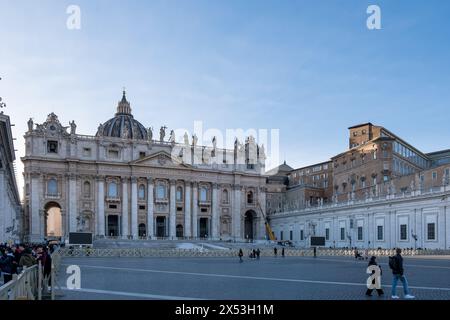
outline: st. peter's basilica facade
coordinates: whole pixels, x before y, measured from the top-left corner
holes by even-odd
[[[24,164],[25,195],[22,228],[25,238],[30,241],[40,241],[45,238],[58,237],[67,239],[69,232],[92,232],[96,238],[149,239],[163,238],[168,239],[191,239],[202,238],[227,240],[262,239],[266,237],[264,219],[266,204],[266,179],[264,175],[264,151],[251,136],[242,143],[236,140],[234,148],[230,150],[217,148],[214,139],[211,146],[197,146],[197,138],[184,135],[184,143],[176,143],[173,130],[166,139],[166,127],[162,127],[158,137],[134,118],[124,92],[114,117],[99,126],[95,135],[82,135],[77,133],[74,120],[65,128],[54,113],[49,114],[44,124],[35,124],[30,118],[25,136],[26,152],[22,160]]]

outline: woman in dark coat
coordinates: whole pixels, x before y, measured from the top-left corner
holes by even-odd
[[[369,261],[368,266],[368,267],[373,265],[378,267],[380,270],[380,277],[382,274],[382,270],[381,268],[376,261],[376,257],[374,256],[372,256]],[[372,293],[373,289],[369,289],[369,287],[366,292],[367,297],[368,296],[372,296]],[[380,286],[380,288],[376,290],[379,296],[383,295],[384,293]],[[375,282],[375,280],[373,280],[372,284],[376,283]],[[373,269],[372,274],[376,273],[375,272]]]

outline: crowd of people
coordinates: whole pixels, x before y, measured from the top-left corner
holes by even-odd
[[[0,276],[3,276],[3,284],[5,284],[12,280],[14,274],[20,274],[24,269],[40,263],[43,269],[44,278],[50,279],[51,267],[51,256],[55,249],[53,245],[41,244],[26,244],[23,243],[19,244],[0,244]]]

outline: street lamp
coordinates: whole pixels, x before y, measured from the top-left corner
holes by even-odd
[[[411,233],[412,237],[415,241],[415,251],[417,248],[417,243],[418,237],[416,233],[415,235],[411,229]]]

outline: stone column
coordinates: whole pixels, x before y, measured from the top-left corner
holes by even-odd
[[[31,221],[30,232],[31,232],[30,239],[31,242],[39,242],[43,240],[41,237],[41,231],[40,202],[40,198],[42,195],[42,191],[39,176],[40,178],[40,173],[31,173],[30,204],[30,217]]]
[[[137,178],[132,176],[131,181],[131,234],[133,239],[138,239],[138,214],[137,209],[138,211],[137,196],[138,198],[137,189]]]
[[[75,174],[72,173],[68,175],[69,188],[68,197],[65,198],[68,199],[69,209],[69,232],[77,232],[77,191],[76,184],[77,180]]]
[[[184,236],[188,238],[192,236],[191,231],[191,181],[190,183],[189,181],[185,183],[185,206],[184,215],[185,213],[184,220]]]
[[[232,216],[233,222],[233,236],[235,240],[240,240],[241,238],[241,186],[239,185],[234,185],[233,188],[234,192],[233,199],[233,208],[234,208]]]
[[[127,177],[123,177],[122,180],[122,212],[121,219],[122,223],[121,230],[121,234],[123,239],[127,239],[130,234],[129,229],[129,211],[128,190],[128,184],[129,178]]]
[[[169,235],[170,239],[176,239],[176,212],[175,191],[175,185],[176,181],[174,180],[170,180],[170,192],[169,197],[170,195],[169,214]]]
[[[148,177],[147,180],[148,185],[147,190],[147,237],[150,239],[154,237],[154,220],[153,216],[154,212],[154,185],[152,177]]]
[[[211,235],[213,240],[217,240],[219,237],[218,231],[219,229],[219,213],[218,192],[218,186],[215,182],[212,186],[212,220],[211,222],[212,226]]]
[[[40,238],[43,239],[44,239],[45,235],[45,227],[46,213],[44,209],[40,209],[39,212],[39,218],[40,222],[39,226],[40,230],[39,229]]]
[[[97,186],[97,235],[101,237],[105,237],[105,214],[104,205],[105,201],[104,186],[105,182],[104,181],[104,177],[102,176],[97,176],[96,180]]]
[[[6,209],[7,194],[5,188],[5,170],[1,169],[0,170],[0,221],[0,242],[6,242],[5,222],[4,220]]]
[[[195,238],[199,237],[198,236],[198,216],[197,218],[198,212],[198,184],[197,182],[193,182],[193,189],[192,194],[193,192],[192,211],[192,223],[191,221],[192,227],[192,236]]]
[[[268,240],[269,239],[268,235],[266,231],[265,223],[266,211],[266,188],[264,187],[260,187],[259,190],[259,197],[260,198],[256,199],[257,206],[259,203],[259,208],[257,208],[258,215],[260,216],[259,233],[255,238],[266,239],[266,235]]]

